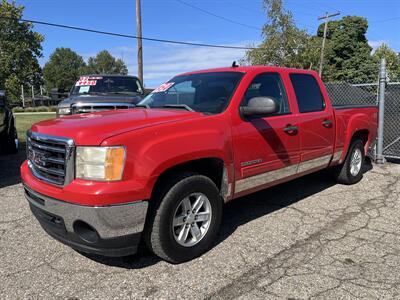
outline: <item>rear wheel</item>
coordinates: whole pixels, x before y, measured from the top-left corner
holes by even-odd
[[[200,175],[188,173],[183,173],[165,185],[163,192],[159,193],[153,200],[156,204],[151,211],[145,227],[144,238],[147,245],[156,255],[165,260],[174,263],[181,263],[192,259],[202,254],[209,249],[215,240],[220,226],[222,211],[222,202],[217,188],[213,181],[207,177]]]
[[[334,172],[334,176],[337,182],[344,184],[354,184],[358,182],[362,179],[365,160],[364,145],[362,141],[357,139],[352,142],[351,144],[344,163],[340,165],[335,167]]]

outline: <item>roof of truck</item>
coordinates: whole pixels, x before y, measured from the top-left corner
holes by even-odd
[[[131,75],[112,74],[84,74],[86,75],[82,75],[78,77],[131,77],[137,79],[137,76]]]
[[[243,66],[229,67],[215,68],[199,70],[196,71],[186,72],[178,75],[185,75],[201,73],[216,72],[238,72],[247,73],[253,71],[262,69],[263,70],[271,72],[272,71],[298,72],[312,74],[316,74],[316,72],[312,70],[308,70],[292,68],[281,67],[271,66],[259,65],[255,65],[257,66]]]

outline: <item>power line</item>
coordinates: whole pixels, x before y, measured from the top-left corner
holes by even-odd
[[[200,11],[204,13],[212,16],[234,24],[238,25],[259,31],[262,30],[258,27],[254,26],[238,22],[232,19],[227,18],[216,14],[204,9],[181,0],[175,0],[178,2],[184,5]]]
[[[74,26],[53,23],[41,21],[26,19],[22,19],[7,17],[0,16],[0,19],[5,19],[17,21],[28,22],[35,24],[74,30],[93,33],[106,35],[113,36],[128,38],[133,39],[139,39],[139,37],[134,35],[130,35],[110,32]],[[218,48],[230,49],[247,50],[260,49],[255,47],[237,46],[222,45],[214,44],[200,43],[172,40],[153,38],[145,37],[141,37],[142,40],[157,42],[164,43],[184,45],[193,46],[203,47]]]
[[[392,17],[394,18],[390,18],[382,20],[375,21],[369,22],[370,24],[381,23],[392,21],[396,20],[400,20],[400,17]]]

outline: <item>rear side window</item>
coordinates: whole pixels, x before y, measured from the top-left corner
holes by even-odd
[[[295,92],[299,110],[302,113],[320,111],[324,110],[325,104],[318,84],[316,80],[312,75],[306,74],[290,74],[290,78]]]

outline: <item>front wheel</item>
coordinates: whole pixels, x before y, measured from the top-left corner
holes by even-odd
[[[334,167],[334,176],[337,182],[348,185],[357,183],[362,179],[365,160],[364,145],[361,140],[354,140],[351,144],[344,163],[338,166]]]
[[[145,228],[144,235],[145,241],[147,245],[156,255],[165,260],[174,263],[179,263],[187,261],[199,256],[209,249],[215,240],[218,233],[221,221],[222,209],[222,202],[217,188],[213,181],[207,177],[195,174],[185,173],[180,175],[169,183],[165,183],[164,192],[152,199],[156,204],[151,211]]]

